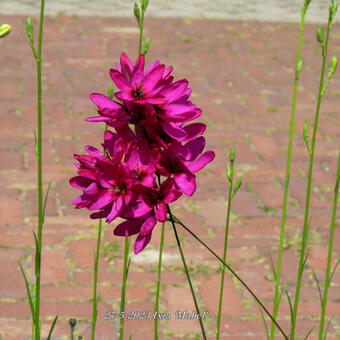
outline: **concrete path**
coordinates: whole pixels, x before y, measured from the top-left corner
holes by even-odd
[[[282,22],[296,22],[300,20],[299,13],[303,0],[250,0],[252,1],[241,0],[151,0],[148,15],[156,17],[170,18],[183,17],[206,19],[258,20],[259,21]],[[121,17],[130,17],[132,11],[134,0],[119,1],[117,0],[97,0],[93,1],[75,0],[46,0],[46,13],[52,15],[58,14]],[[0,13],[5,14],[27,14],[31,15],[39,13],[40,0],[1,0],[0,7]],[[307,18],[307,22],[325,22],[328,17],[328,12],[329,0],[312,0]]]
[[[187,78],[193,91],[192,100],[203,109],[202,120],[207,123],[206,136],[208,147],[214,149],[217,156],[213,163],[198,175],[198,189],[193,199],[182,198],[174,207],[175,213],[216,251],[222,255],[225,223],[227,179],[225,173],[228,152],[233,145],[236,149],[236,173],[243,176],[243,186],[233,201],[228,254],[229,261],[242,278],[246,280],[268,307],[272,307],[273,287],[269,253],[275,254],[278,244],[288,133],[298,29],[298,24],[246,22],[219,20],[173,19],[146,19],[146,34],[152,38],[147,64],[156,59],[167,65],[173,65],[175,79]],[[53,340],[69,340],[68,318],[78,319],[77,332],[90,340],[90,328],[93,262],[97,225],[89,219],[89,212],[72,208],[71,201],[80,193],[70,187],[68,181],[75,173],[73,154],[84,152],[83,146],[87,144],[99,147],[103,137],[103,126],[84,122],[84,118],[95,113],[95,107],[89,99],[90,92],[106,92],[110,80],[108,72],[123,50],[134,59],[138,37],[134,19],[58,16],[46,18],[43,65],[44,135],[44,189],[52,182],[46,213],[43,246],[42,279],[42,310],[44,337],[54,315],[59,314]],[[25,34],[25,16],[0,15],[0,21],[13,25],[13,33],[0,42],[0,138],[0,340],[28,340],[30,333],[30,319],[24,284],[16,261],[21,260],[31,283],[34,276],[34,252],[32,230],[36,225],[36,166],[33,128],[36,123],[36,80],[35,65]],[[330,84],[321,109],[311,205],[311,251],[303,283],[297,333],[304,335],[315,323],[320,310],[317,289],[312,278],[312,268],[323,281],[338,149],[340,144],[340,80],[338,72]],[[282,277],[290,294],[294,293],[299,242],[303,217],[306,185],[307,151],[302,138],[302,129],[305,118],[312,125],[321,58],[320,49],[315,38],[315,25],[306,25],[303,55],[304,60],[298,96],[287,230]],[[171,313],[172,318],[161,323],[160,340],[193,339],[193,333],[200,329],[197,320],[174,320],[175,311],[193,311],[193,306],[171,227],[167,226],[166,230],[160,311]],[[118,319],[104,321],[105,313],[119,310],[123,239],[112,236],[113,225],[104,225],[99,275],[99,306],[97,340],[117,339]],[[257,306],[241,285],[227,273],[226,278],[222,325],[222,340],[264,340],[265,332]],[[210,313],[204,323],[210,340],[214,339],[220,272],[220,265],[180,228],[181,235],[201,308]],[[133,256],[128,281],[126,312],[154,311],[157,251],[159,246],[160,226],[156,226],[150,246],[137,256]],[[340,326],[340,273],[336,272],[329,295],[328,315],[334,314],[329,339],[338,339]],[[133,331],[133,339],[151,339],[153,332],[153,320],[126,320],[126,338]],[[340,28],[335,25],[330,42],[330,55],[340,55]],[[289,329],[289,305],[284,297],[280,308],[279,321],[285,331]],[[335,253],[340,256],[340,234],[337,227],[335,238]],[[317,326],[309,339],[316,340]]]

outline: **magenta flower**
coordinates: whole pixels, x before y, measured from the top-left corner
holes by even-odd
[[[134,248],[136,254],[143,250],[150,241],[152,232],[158,221],[163,222],[167,219],[168,205],[180,198],[182,194],[192,196],[196,189],[196,173],[213,160],[215,155],[213,151],[203,152],[206,140],[201,136],[206,128],[205,124],[193,121],[202,115],[202,111],[190,101],[191,90],[186,79],[173,82],[172,67],[167,68],[158,61],[153,62],[144,72],[144,55],[138,56],[135,66],[124,52],[120,60],[120,64],[116,64],[116,69],[110,69],[110,76],[120,91],[114,93],[116,99],[111,99],[104,95],[96,93],[91,94],[90,98],[97,106],[99,116],[89,117],[85,121],[94,122],[103,122],[114,128],[115,132],[107,130],[104,135],[103,152],[91,146],[85,147],[89,155],[75,155],[78,174],[69,181],[72,186],[83,191],[81,195],[72,202],[76,208],[86,208],[93,212],[90,218],[105,218],[108,224],[118,217],[125,220],[114,229],[114,235],[126,237],[137,235]]]

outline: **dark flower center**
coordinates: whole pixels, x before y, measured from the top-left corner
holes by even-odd
[[[132,94],[134,98],[139,99],[143,97],[144,93],[145,92],[141,89],[140,89],[136,88],[138,89],[132,90]]]

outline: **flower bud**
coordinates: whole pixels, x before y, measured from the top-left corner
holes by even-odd
[[[150,39],[151,38],[147,37],[146,38],[143,48],[142,54],[145,55],[146,55],[147,52],[149,48],[150,44]]]
[[[331,78],[335,72],[337,67],[337,57],[335,56],[333,56],[330,63],[329,72],[329,76],[327,77]]]
[[[309,133],[308,122],[306,121],[304,122],[303,131],[303,135],[306,146],[309,152],[311,153],[311,150],[309,142]]]
[[[141,0],[141,7],[143,12],[145,12],[148,6],[149,0]]]
[[[3,38],[9,34],[11,30],[11,25],[7,24],[2,24],[0,27],[0,38]]]
[[[303,62],[301,58],[298,62],[296,70],[296,73],[297,79],[299,75],[302,68],[302,66]]]
[[[334,18],[337,12],[338,7],[338,3],[337,0],[331,0],[331,1],[329,9],[329,19],[332,21]]]
[[[26,33],[31,43],[33,43],[33,36],[34,32],[33,29],[33,25],[32,21],[30,17],[27,17],[26,20]]]
[[[233,171],[229,163],[227,165],[227,177],[230,184],[232,183],[233,175]]]
[[[230,198],[233,198],[240,188],[242,184],[242,176],[239,176],[237,180],[235,186],[233,190],[232,197]]]
[[[322,26],[319,26],[317,32],[317,40],[319,43],[323,43],[324,39],[324,34]]]
[[[140,10],[137,4],[138,3],[134,3],[134,14],[136,18],[138,25],[140,25]]]
[[[236,148],[232,147],[230,152],[229,154],[229,158],[232,164],[234,162],[235,158],[235,149]]]

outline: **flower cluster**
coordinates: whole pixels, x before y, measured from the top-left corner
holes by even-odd
[[[158,221],[166,222],[168,204],[175,201],[183,194],[190,196],[196,191],[196,181],[195,174],[215,157],[213,150],[202,153],[205,146],[205,139],[201,136],[205,130],[205,125],[201,123],[187,123],[200,116],[202,112],[189,99],[191,91],[188,87],[188,81],[184,79],[174,82],[171,75],[172,67],[167,68],[158,61],[153,62],[144,72],[144,56],[140,54],[134,66],[127,55],[123,53],[115,69],[110,70],[111,78],[120,91],[114,93],[114,100],[100,93],[92,93],[90,98],[97,105],[99,116],[86,118],[87,122],[104,122],[115,130],[105,130],[103,152],[91,146],[85,146],[89,155],[74,155],[77,161],[78,175],[69,181],[72,186],[82,190],[82,195],[73,201],[76,208],[86,208],[93,211],[91,218],[105,218],[108,224],[118,217],[126,220],[115,227],[114,234],[120,236],[127,236],[138,234],[134,248],[136,254],[145,248],[151,239],[152,231]]]

